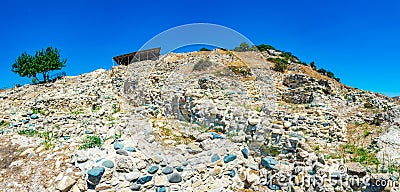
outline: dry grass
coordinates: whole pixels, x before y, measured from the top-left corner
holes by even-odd
[[[336,80],[321,74],[318,72],[314,70],[309,66],[301,65],[299,63],[299,67],[302,73],[303,73],[318,80],[328,80],[334,83],[336,87],[337,86],[340,87],[351,88],[341,83],[336,81]]]
[[[23,157],[19,155],[27,148],[17,149],[18,145],[10,145],[12,137],[11,135],[2,135],[0,138],[0,155],[2,159],[0,169],[2,172],[0,175],[0,188],[5,189],[8,183],[13,182],[17,182],[23,185],[19,186],[15,186],[10,190],[15,191],[35,191],[39,189],[35,188],[40,185],[46,188],[55,184],[51,182],[54,176],[58,175],[60,171],[64,170],[68,167],[64,160],[69,159],[68,154],[58,155],[58,156],[47,161],[44,161],[44,158],[49,154],[53,152],[49,151],[42,151],[43,154],[40,156],[36,153],[33,157],[29,158],[26,156]],[[17,160],[24,160],[22,165],[13,167],[9,167],[10,164]],[[61,163],[59,168],[56,168],[56,158],[60,158]]]
[[[387,128],[381,127],[375,125],[371,125],[366,123],[359,125],[352,123],[348,123],[346,129],[347,127],[347,137],[350,142],[360,147],[367,147],[372,143],[373,139],[383,133],[387,130]]]

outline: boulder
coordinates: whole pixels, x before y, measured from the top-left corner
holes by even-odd
[[[92,169],[88,171],[88,180],[92,185],[96,185],[100,182],[101,178],[103,175],[105,171],[105,168],[103,167],[96,167],[92,168]]]
[[[263,167],[264,165],[264,167],[269,169],[273,169],[278,163],[273,157],[264,157],[266,158],[262,158],[261,163]]]
[[[178,183],[182,181],[182,179],[181,175],[177,173],[175,173],[171,174],[168,178],[168,181],[171,183]]]
[[[363,178],[366,174],[366,168],[363,166],[358,162],[348,162],[350,163],[346,163],[345,166],[347,169],[347,173],[350,175],[356,175],[361,178],[362,176]]]
[[[224,163],[228,163],[236,159],[237,157],[237,156],[233,154],[229,154],[225,156],[224,157]]]
[[[58,183],[56,187],[56,189],[62,192],[66,192],[69,191],[76,182],[76,180],[68,176],[64,176]]]

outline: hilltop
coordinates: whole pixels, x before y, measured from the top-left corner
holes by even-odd
[[[149,191],[268,191],[277,190],[290,191],[329,191],[390,190],[389,186],[350,185],[347,181],[342,186],[326,181],[321,186],[304,184],[304,178],[324,176],[338,180],[343,175],[371,176],[371,182],[381,179],[397,181],[399,176],[400,154],[400,107],[399,100],[384,95],[352,88],[341,83],[334,77],[302,63],[295,57],[273,49],[268,49],[262,52],[237,52],[216,49],[212,51],[166,54],[157,60],[136,62],[126,66],[117,66],[108,71],[101,69],[82,75],[65,77],[53,83],[24,86],[0,92],[0,123],[2,132],[0,146],[1,161],[0,187],[12,191]],[[293,175],[292,181],[279,181],[271,176],[276,173]],[[285,65],[276,71],[278,64]]]

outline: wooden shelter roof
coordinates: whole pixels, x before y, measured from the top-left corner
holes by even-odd
[[[160,57],[160,52],[161,48],[154,48],[152,49],[144,50],[130,53],[117,56],[113,57],[113,60],[119,65],[128,65],[133,62],[136,62],[146,60],[151,60],[158,59],[159,55]]]

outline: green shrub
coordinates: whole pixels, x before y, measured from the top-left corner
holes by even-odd
[[[288,66],[288,62],[286,60],[279,58],[268,58],[268,61],[270,61],[276,64],[274,65],[273,70],[284,73]]]
[[[363,136],[366,137],[370,135],[371,134],[372,134],[368,129],[368,124],[366,124],[364,129],[363,132]]]
[[[39,137],[44,139],[43,145],[44,144],[46,150],[51,149],[53,149],[55,146],[54,140],[59,138],[58,137],[56,134],[48,132],[49,131],[46,131],[38,134]]]
[[[98,147],[102,147],[103,143],[102,138],[101,140],[100,136],[94,135],[90,135],[86,136],[83,140],[83,144],[79,147],[79,150],[85,149]]]
[[[322,69],[318,69],[318,72],[321,74],[326,76],[327,72],[324,68],[320,68]]]
[[[368,101],[364,103],[364,107],[367,108],[372,109],[374,106]]]
[[[32,113],[34,114],[38,114],[39,112],[39,110],[35,108],[32,108]]]
[[[286,61],[290,61],[295,62],[300,61],[299,59],[290,52],[288,52],[282,51],[282,54],[280,56],[284,57]]]
[[[113,104],[113,114],[117,113],[121,111],[120,106],[117,104]]]
[[[327,71],[326,75],[331,78],[334,78],[334,74],[332,72],[328,71]]]
[[[316,66],[314,61],[312,61],[311,63],[310,61],[310,66],[313,70],[317,70],[317,66]]]
[[[263,44],[256,46],[257,48],[260,52],[267,51],[268,49],[271,50],[276,50],[273,46],[264,44]]]
[[[20,135],[24,135],[33,136],[37,134],[37,131],[32,129],[23,129],[25,130],[20,130],[16,132]]]

